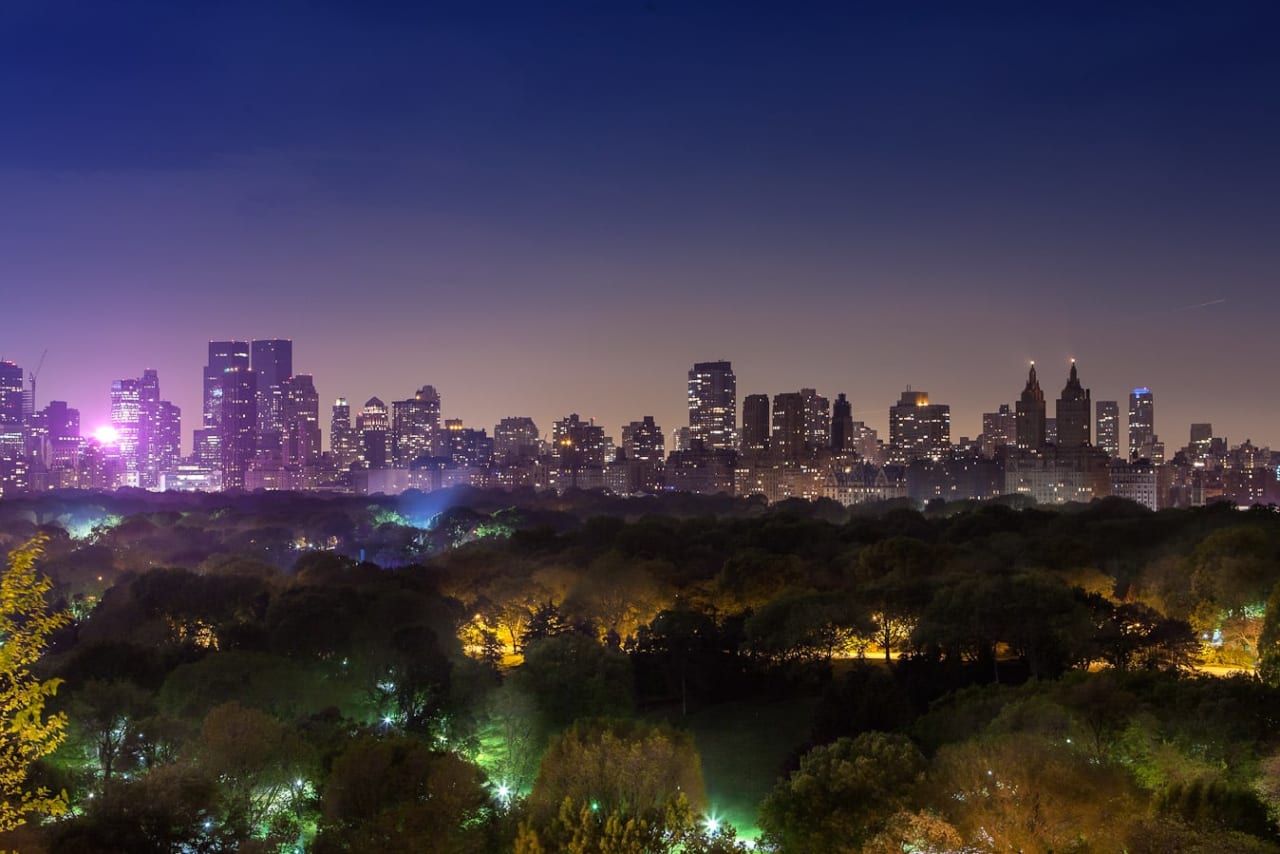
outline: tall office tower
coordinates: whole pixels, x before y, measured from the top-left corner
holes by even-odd
[[[334,467],[340,470],[348,469],[359,457],[359,449],[360,441],[352,426],[350,407],[346,398],[337,398],[332,408],[330,438],[330,449]]]
[[[695,444],[700,441],[706,450],[721,449],[737,450],[736,378],[728,361],[696,363],[688,374],[688,405],[691,440]]]
[[[1040,451],[1046,443],[1046,406],[1044,394],[1038,382],[1034,361],[1030,367],[1028,380],[1020,398],[1015,405],[1016,431],[1016,448],[1023,451]]]
[[[1141,449],[1145,446],[1151,446],[1156,436],[1154,428],[1154,399],[1151,390],[1145,387],[1134,388],[1129,397],[1129,453],[1131,461],[1140,458]]]
[[[824,396],[817,394],[816,390],[811,388],[802,388],[800,393],[804,400],[805,440],[809,451],[829,448],[831,443],[831,417],[829,400]]]
[[[139,381],[135,379],[119,379],[112,382],[110,394],[110,422],[116,433],[122,469],[120,486],[140,486],[142,481],[139,470],[140,442],[143,437]]]
[[[201,425],[203,429],[218,431],[221,426],[220,406],[222,391],[222,375],[229,370],[248,370],[250,366],[248,341],[209,341],[208,346],[208,361],[203,373],[203,404]]]
[[[532,460],[538,457],[539,430],[531,417],[508,417],[502,419],[494,428],[494,450],[498,461],[504,463],[513,463],[523,460]]]
[[[1101,400],[1096,403],[1096,428],[1097,446],[1113,459],[1119,458],[1120,454],[1119,435],[1119,409],[1117,401],[1109,400]]]
[[[260,448],[275,450],[281,448],[285,430],[283,415],[284,382],[293,375],[292,350],[292,341],[287,339],[265,339],[251,341],[251,366],[257,376],[258,415],[257,419],[258,439]]]
[[[356,419],[356,432],[359,437],[361,458],[366,468],[371,470],[388,468],[390,460],[389,448],[390,440],[390,420],[386,405],[376,396],[367,401],[363,409]]]
[[[628,459],[658,465],[665,460],[665,441],[662,431],[656,424],[653,416],[644,416],[641,421],[634,421],[622,428],[622,444],[625,455]]]
[[[890,451],[899,462],[909,462],[914,459],[940,460],[950,452],[950,405],[930,404],[927,393],[912,391],[909,387],[901,396],[899,402],[889,409]]]
[[[831,447],[836,453],[852,450],[853,436],[853,424],[851,404],[844,393],[839,393],[832,407],[831,430]]]
[[[687,451],[692,450],[693,440],[692,429],[686,426],[682,426],[673,430],[672,446],[674,451]]]
[[[410,463],[421,457],[434,455],[439,444],[440,434],[441,398],[433,386],[425,385],[417,391],[414,397],[392,402],[392,452],[394,464],[398,467],[408,467]]]
[[[158,373],[155,369],[146,369],[136,383],[137,403],[136,465],[137,477],[137,485],[146,488],[151,488],[158,483],[158,473],[160,418],[160,393]]]
[[[223,371],[219,407],[220,423],[218,428],[222,461],[222,484],[224,489],[243,489],[245,484],[245,473],[257,449],[257,379],[254,371],[248,368],[233,367]]]
[[[42,410],[44,423],[48,434],[50,446],[50,468],[73,469],[77,466],[80,441],[80,414],[77,409],[69,408],[65,401],[52,401]]]
[[[159,473],[176,470],[181,458],[181,409],[169,401],[161,400],[156,404],[154,414],[150,422],[150,436],[149,453],[147,465],[148,471],[156,473],[148,485],[153,488],[159,485]]]
[[[319,423],[319,400],[311,374],[299,374],[290,377],[281,384],[282,396],[282,425],[284,432],[283,449],[286,462],[293,466],[310,466],[316,464],[321,456],[321,429]]]
[[[28,485],[26,452],[23,428],[24,388],[22,368],[10,361],[0,359],[0,496],[15,494],[25,490]]]
[[[1059,448],[1072,449],[1090,446],[1092,406],[1090,390],[1082,388],[1074,358],[1071,362],[1068,380],[1056,404],[1057,434],[1057,444]]]
[[[770,405],[768,395],[762,394],[753,394],[745,397],[743,401],[742,414],[741,449],[744,454],[758,456],[767,451],[770,445]]]
[[[1010,406],[1006,404],[1001,404],[996,413],[983,413],[982,454],[989,458],[994,458],[1003,449],[1016,445],[1016,417]]]

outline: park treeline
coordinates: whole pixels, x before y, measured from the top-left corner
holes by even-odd
[[[0,503],[0,538],[7,549],[44,535],[42,567],[74,621],[55,636],[40,675],[62,680],[54,705],[69,718],[68,739],[34,770],[37,783],[69,794],[71,815],[23,830],[22,849],[58,852],[161,851],[720,852],[745,850],[745,842],[713,814],[724,769],[701,753],[696,722],[730,709],[802,709],[798,731],[751,733],[777,762],[764,768],[740,830],[771,851],[1280,851],[1280,597],[1280,513],[1220,506],[1155,513],[1119,499],[1049,510],[1008,503],[862,506],[674,496],[647,499],[457,492],[366,498],[287,495],[185,496],[58,494]]]

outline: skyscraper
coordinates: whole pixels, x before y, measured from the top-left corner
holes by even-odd
[[[909,462],[914,459],[940,460],[950,451],[950,405],[930,404],[928,393],[912,391],[909,387],[901,396],[899,402],[889,409],[890,453],[897,462]]]
[[[771,448],[783,459],[790,462],[798,461],[806,457],[807,441],[807,421],[806,400],[803,392],[778,393],[773,399],[773,430],[771,440]]]
[[[802,388],[800,392],[804,402],[805,441],[809,451],[829,448],[831,443],[831,420],[829,400],[811,388]]]
[[[367,401],[363,409],[356,419],[356,431],[359,437],[361,457],[366,469],[387,469],[390,459],[389,449],[390,435],[390,422],[388,410],[383,402],[375,396]]]
[[[539,434],[535,421],[528,417],[508,417],[501,420],[494,430],[494,451],[499,461],[509,464],[524,460],[537,459]]]
[[[694,443],[701,442],[706,450],[724,449],[736,450],[737,442],[736,378],[728,361],[696,363],[688,374],[688,404],[691,439]]]
[[[1134,388],[1129,397],[1129,455],[1131,460],[1139,459],[1142,455],[1143,446],[1151,447],[1156,437],[1154,426],[1154,399],[1151,390],[1145,387]]]
[[[359,441],[352,426],[350,406],[346,399],[341,397],[336,399],[331,411],[330,449],[334,467],[340,470],[348,469],[359,457]]]
[[[223,389],[223,374],[229,370],[248,370],[250,366],[248,341],[209,341],[207,363],[203,371],[203,400],[200,429],[194,432],[193,441],[194,456],[201,465],[212,468],[220,468],[223,464],[221,436],[222,420],[220,411]]]
[[[758,456],[767,451],[770,445],[770,406],[768,394],[753,394],[745,397],[743,401],[742,414],[741,450],[744,454]]]
[[[397,467],[407,467],[416,459],[438,453],[440,441],[441,398],[433,386],[425,385],[416,392],[413,398],[392,402],[392,438],[393,460]]]
[[[312,374],[298,374],[287,378],[281,385],[283,395],[282,410],[282,425],[284,432],[283,448],[285,461],[290,465],[299,467],[315,465],[321,457],[321,429],[319,425],[319,401]]]
[[[1120,454],[1119,435],[1119,409],[1117,401],[1109,400],[1101,400],[1096,403],[1096,428],[1097,446],[1112,459],[1119,458]]]
[[[139,470],[139,452],[142,427],[139,381],[135,379],[119,379],[112,382],[110,393],[110,420],[115,433],[121,461],[121,486],[141,486]]]
[[[831,447],[837,454],[852,449],[853,437],[853,424],[851,404],[844,393],[839,393],[832,407],[831,428]]]
[[[1015,407],[1016,429],[1016,445],[1019,450],[1037,452],[1044,448],[1046,440],[1046,407],[1045,398],[1037,378],[1034,362],[1031,362],[1027,383]]]
[[[1081,386],[1075,361],[1072,359],[1068,380],[1056,404],[1057,432],[1057,444],[1059,448],[1074,449],[1090,446],[1091,392]]]
[[[218,430],[222,463],[222,483],[224,489],[243,489],[245,484],[245,474],[257,448],[257,379],[254,371],[248,368],[232,367],[224,371],[221,377],[221,388],[218,408],[220,419]]]
[[[251,341],[251,366],[257,377],[257,425],[259,446],[266,449],[280,449],[285,430],[283,414],[284,383],[293,375],[292,342],[288,339],[264,339]]]
[[[27,466],[23,424],[24,389],[22,368],[10,361],[0,359],[0,495],[11,495],[27,489]]]

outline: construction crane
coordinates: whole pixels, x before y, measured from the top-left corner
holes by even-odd
[[[34,415],[36,408],[36,382],[48,352],[47,347],[42,354],[34,370],[29,372],[30,393],[29,414]]]

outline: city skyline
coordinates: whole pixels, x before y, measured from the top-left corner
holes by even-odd
[[[428,380],[418,385],[439,388],[442,418],[461,419],[467,427],[491,431],[505,417],[532,417],[543,437],[550,437],[552,423],[574,413],[584,420],[592,419],[620,444],[621,428],[642,417],[651,416],[669,438],[680,427],[688,426],[687,395],[680,395],[681,382],[678,378],[672,382],[676,391],[666,396],[680,401],[675,405],[647,408],[640,405],[628,406],[625,393],[619,398],[620,414],[615,422],[588,413],[589,406],[573,405],[558,414],[542,403],[533,411],[507,411],[499,404],[490,404],[490,410],[504,412],[490,420],[474,418],[450,405],[450,390]],[[983,432],[982,417],[1003,405],[1014,406],[1018,394],[1010,392],[973,413],[952,403],[952,390],[920,389],[913,383],[904,383],[889,401],[861,401],[850,392],[818,387],[818,391],[834,401],[837,394],[849,395],[854,420],[863,422],[887,440],[889,432],[889,412],[904,387],[928,394],[931,402],[951,406],[951,437],[953,442],[963,437],[976,440]],[[1212,422],[1216,433],[1236,444],[1248,440],[1259,446],[1271,446],[1260,430],[1231,433],[1224,426],[1232,421],[1231,410],[1206,411],[1189,409],[1199,415],[1185,422],[1178,421],[1174,401],[1179,399],[1176,390],[1155,389],[1160,399],[1160,421],[1155,433],[1171,447],[1182,447],[1193,424]],[[329,449],[331,440],[327,417],[333,402],[340,397],[348,401],[354,419],[371,397],[389,401],[413,396],[415,389],[387,389],[376,393],[356,392],[326,396],[324,389],[333,385],[303,363],[295,373],[313,377],[318,395],[324,448]],[[148,366],[145,370],[158,370],[165,386],[165,397],[172,400],[182,411],[182,449],[184,456],[194,451],[193,432],[200,429],[204,390],[199,382],[194,393],[164,371]],[[110,424],[110,387],[119,377],[108,381],[99,415],[94,415],[94,405],[55,395],[41,367],[37,409],[56,399],[80,411],[83,436],[92,436],[96,428]],[[1138,385],[1119,389],[1113,394],[1092,393],[1092,401],[1119,401],[1122,405],[1121,422],[1122,446],[1128,441],[1128,401],[1132,393],[1150,386]],[[736,430],[742,430],[741,408],[746,397],[756,394],[774,395],[796,389],[754,389],[754,384],[743,385],[741,371],[733,370],[738,375]],[[1046,399],[1052,404],[1059,394],[1058,384],[1066,382],[1078,360],[1071,358],[1064,362],[1061,379],[1045,376]],[[1023,364],[1043,373],[1052,366],[1033,361]],[[294,339],[244,339],[243,342],[294,341]],[[482,389],[480,397],[488,400],[503,399]],[[29,378],[30,369],[18,361],[24,376]],[[1090,409],[1089,423],[1094,425],[1097,413]],[[1093,392],[1094,372],[1088,370],[1089,383]],[[588,389],[579,401],[591,396]],[[1101,387],[1111,389],[1111,382]]]
[[[680,386],[690,363],[731,357],[744,395],[812,387],[829,397],[845,392],[862,419],[885,431],[885,406],[908,384],[952,405],[954,435],[974,435],[1032,358],[1049,369],[1077,356],[1097,399],[1125,400],[1134,386],[1157,390],[1166,435],[1207,419],[1233,440],[1280,446],[1276,403],[1256,389],[1272,357],[1263,321],[1280,308],[1272,225],[1280,212],[1280,112],[1274,110],[1280,62],[1267,37],[1278,12],[1266,4],[1240,3],[1229,16],[1189,7],[1147,11],[1099,7],[861,11],[844,5],[795,10],[712,2],[693,9],[662,4],[385,10],[375,15],[355,4],[230,4],[182,9],[141,2],[61,14],[59,4],[10,4],[0,11],[3,135],[0,143],[0,273],[8,301],[0,354],[30,369],[47,348],[39,398],[67,400],[101,424],[110,381],[157,367],[192,428],[203,340],[287,336],[299,342],[296,364],[315,375],[321,401],[399,398],[428,382],[441,390],[446,412],[486,428],[515,413],[547,422],[574,410],[614,430],[645,413],[668,429],[682,422]]]

